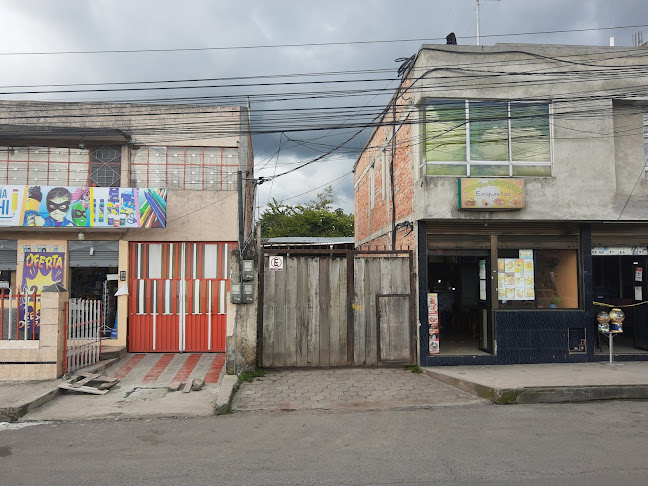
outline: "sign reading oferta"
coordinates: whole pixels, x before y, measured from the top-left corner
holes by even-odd
[[[504,210],[518,210],[525,208],[525,200],[524,179],[502,178],[497,179],[489,178],[461,178],[459,181],[459,208],[466,210],[487,210],[491,211]]]
[[[167,196],[165,188],[119,188],[32,186],[0,185],[0,226],[9,227],[16,226],[63,227],[138,228],[166,228],[166,212]]]

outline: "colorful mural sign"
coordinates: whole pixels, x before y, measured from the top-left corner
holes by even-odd
[[[25,252],[24,263],[23,261],[22,293],[28,295],[25,297],[21,297],[19,317],[21,331],[27,328],[27,333],[29,336],[34,328],[37,336],[40,330],[40,299],[33,299],[33,293],[40,294],[45,287],[58,283],[60,284],[63,278],[65,263],[65,252]]]
[[[459,181],[459,208],[469,210],[518,210],[525,208],[525,192],[524,179],[500,178],[502,179],[476,178],[461,178]]]
[[[166,228],[166,215],[167,193],[165,188],[112,188],[33,186],[16,186],[6,185],[0,187],[0,226],[79,227],[122,228]]]

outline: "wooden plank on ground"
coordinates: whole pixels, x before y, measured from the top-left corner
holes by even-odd
[[[91,394],[102,395],[106,394],[110,390],[104,389],[106,390],[101,390],[97,388],[90,386],[85,386],[75,387],[71,385],[73,384],[67,383],[62,383],[58,385],[58,389],[59,388],[72,391]]]

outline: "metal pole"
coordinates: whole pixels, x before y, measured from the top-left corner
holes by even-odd
[[[608,333],[609,337],[609,363],[612,364],[613,362],[613,333],[611,332]]]
[[[476,0],[476,25],[477,43],[478,47],[480,44],[480,27],[479,10],[480,0]]]

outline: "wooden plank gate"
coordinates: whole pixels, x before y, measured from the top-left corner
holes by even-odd
[[[262,253],[263,265],[261,271],[261,323],[258,339],[260,365],[268,367],[317,367],[399,365],[416,363],[416,330],[412,251],[368,251],[292,250],[267,250]],[[283,256],[283,270],[270,270],[269,259],[275,256]]]

